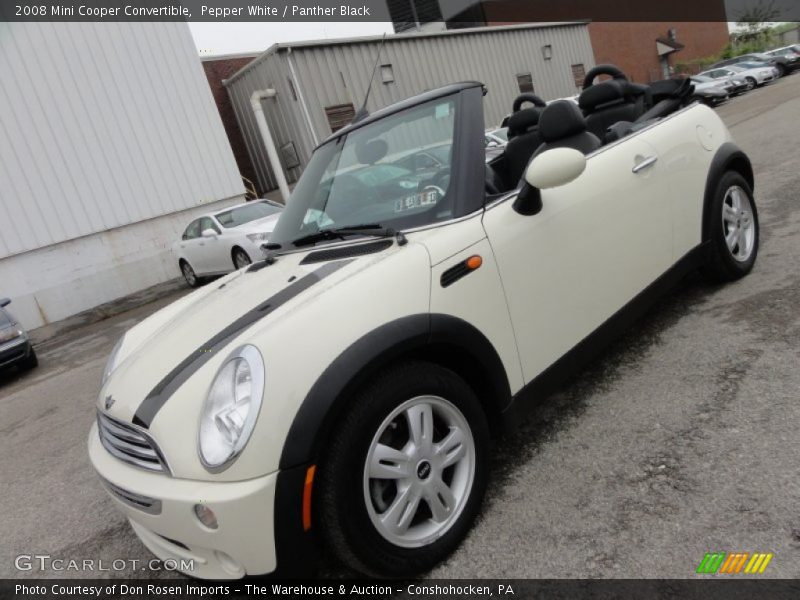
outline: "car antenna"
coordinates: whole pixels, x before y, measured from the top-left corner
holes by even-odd
[[[366,92],[364,100],[361,106],[354,117],[352,123],[357,123],[367,117],[369,113],[366,108],[366,105],[370,94],[371,88],[380,59],[385,42],[386,37],[386,33],[384,32],[372,72]]]

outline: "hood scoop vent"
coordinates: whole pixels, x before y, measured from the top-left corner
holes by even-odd
[[[387,239],[369,243],[328,249],[311,252],[302,260],[300,264],[311,264],[345,258],[356,257],[379,252],[388,248],[393,245],[393,240]]]

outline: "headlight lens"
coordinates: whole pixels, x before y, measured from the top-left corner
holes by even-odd
[[[124,341],[125,336],[123,335],[117,342],[112,350],[105,367],[102,379],[102,384],[104,386],[109,377],[118,365],[119,359],[119,354]]]
[[[235,351],[226,361],[217,373],[203,407],[199,429],[199,452],[202,462],[208,469],[217,471],[232,461],[243,449],[253,431],[260,409],[263,395],[265,375],[263,361],[259,352],[254,346],[246,345]]]
[[[15,326],[0,329],[0,343],[4,343],[18,338],[24,335],[23,331]]]
[[[247,238],[254,243],[263,242],[267,241],[269,237],[269,233],[256,233],[252,234],[247,234]]]

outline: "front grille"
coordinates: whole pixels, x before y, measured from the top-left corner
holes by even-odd
[[[101,478],[101,481],[111,494],[126,504],[150,514],[156,515],[161,513],[162,507],[161,501],[129,491]]]
[[[107,451],[115,457],[123,461],[151,471],[170,473],[167,464],[157,445],[150,437],[140,429],[112,418],[98,411],[97,418],[100,441]]]

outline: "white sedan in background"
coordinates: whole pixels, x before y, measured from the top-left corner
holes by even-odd
[[[245,203],[199,217],[191,222],[185,230],[180,241],[173,244],[173,250],[178,260],[178,264],[185,279],[192,288],[198,286],[204,277],[223,274],[246,266],[263,257],[264,253],[261,247],[268,239],[273,230],[283,208],[281,204],[268,200],[259,200]]]
[[[778,77],[778,70],[766,63],[748,62],[743,62],[712,69],[699,73],[700,76],[710,77],[712,79],[727,81],[732,78],[744,80],[748,91],[772,81]]]

